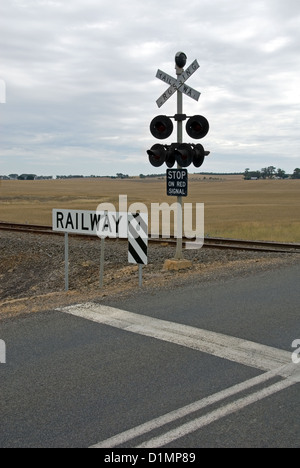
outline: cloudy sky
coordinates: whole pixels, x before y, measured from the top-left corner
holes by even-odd
[[[300,53],[300,0],[188,0],[184,2],[177,0],[52,0],[2,0],[0,7],[0,161],[0,174],[19,173],[33,173],[41,175],[76,174],[115,175],[118,171],[132,175],[164,172],[165,166],[157,169],[150,165],[145,151],[157,142],[149,131],[149,124],[157,114],[174,115],[176,111],[176,94],[159,109],[155,102],[168,86],[156,78],[158,68],[175,77],[174,58],[177,51],[185,51],[188,65],[197,59],[200,67],[186,83],[202,93],[198,103],[184,95],[183,110],[187,115],[202,114],[210,122],[210,131],[201,142],[210,153],[200,170],[207,172],[234,172],[260,169],[271,165],[289,172],[300,166]],[[176,131],[165,143],[176,142]],[[184,142],[192,141],[184,131]]]

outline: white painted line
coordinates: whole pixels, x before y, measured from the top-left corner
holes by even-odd
[[[206,426],[224,417],[234,413],[254,403],[289,387],[295,383],[293,381],[286,379],[252,394],[251,395],[237,400],[229,404],[207,414],[188,423],[182,425],[173,430],[169,431],[158,437],[153,438],[138,446],[137,448],[155,448],[164,446],[172,442]]]
[[[283,380],[208,413],[161,435],[150,439],[139,446],[139,448],[151,448],[163,446],[262,399],[300,382],[300,367],[292,363],[290,352],[274,348],[226,335],[141,315],[93,303],[88,303],[67,307],[59,310],[79,317],[134,333],[177,344],[241,364],[266,371],[266,373],[242,383],[166,414],[110,438],[90,447],[93,448],[108,448],[117,447],[131,440],[207,407],[255,386],[266,382],[276,376],[282,376]]]
[[[188,405],[147,422],[143,424],[112,437],[93,446],[90,448],[110,448],[117,447],[135,438],[143,435],[155,429],[160,428],[169,423],[173,422],[200,410],[246,390],[248,390],[253,387],[266,382],[276,376],[278,372],[274,370],[261,375],[236,385]],[[296,382],[290,381],[290,385]]]
[[[289,352],[238,338],[193,327],[129,312],[95,303],[88,303],[68,307],[58,310],[99,323],[104,324],[127,331],[184,346],[193,349],[248,366],[262,370],[267,371],[275,369],[291,362],[291,353]]]

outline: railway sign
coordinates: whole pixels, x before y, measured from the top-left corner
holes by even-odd
[[[167,196],[182,196],[186,197],[188,194],[188,173],[187,169],[167,169]]]
[[[94,235],[99,237],[120,238],[127,238],[128,224],[128,212],[121,213],[102,211],[89,211],[67,210],[62,210],[54,209],[52,215],[52,225],[53,231],[75,234],[81,234]]]
[[[177,79],[176,79],[164,72],[160,70],[157,71],[156,77],[161,80],[170,85],[166,92],[162,94],[156,102],[159,108],[177,91],[180,91],[195,100],[198,101],[201,93],[184,84],[190,76],[200,67],[196,59],[194,62],[184,71],[179,75]]]

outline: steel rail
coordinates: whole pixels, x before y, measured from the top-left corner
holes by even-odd
[[[217,238],[207,237],[204,240],[204,244],[197,242],[197,240],[184,237],[183,242],[184,247],[197,249],[197,245],[207,248],[240,250],[265,252],[286,253],[300,253],[300,243],[284,243],[268,241],[252,241],[240,239]],[[63,235],[63,233],[53,231],[51,226],[27,224],[0,222],[0,230],[4,230],[18,232],[24,232],[38,234]],[[149,237],[149,242],[156,243],[160,243],[172,246],[176,246],[176,239],[172,238],[166,239],[161,236],[153,238]],[[74,234],[74,236],[92,239],[98,239],[94,236]]]

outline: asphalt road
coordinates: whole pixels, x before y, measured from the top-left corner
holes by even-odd
[[[0,322],[0,339],[6,343],[6,364],[0,364],[0,447],[156,447],[173,448],[236,447],[300,447],[300,365],[291,360],[300,356],[291,344],[300,337],[299,316],[299,294],[300,264],[271,271],[235,278],[147,294],[142,290],[129,300],[49,311]]]

